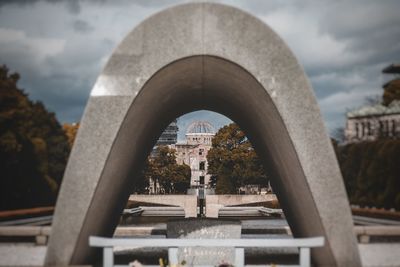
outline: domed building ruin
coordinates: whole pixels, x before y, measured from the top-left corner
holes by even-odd
[[[208,187],[210,176],[207,172],[208,168],[207,155],[212,146],[212,139],[215,134],[215,129],[208,121],[196,121],[189,125],[185,134],[186,138],[185,142],[179,142],[174,145],[169,146],[177,151],[176,158],[178,164],[185,164],[191,167],[191,187],[196,187],[203,186]]]

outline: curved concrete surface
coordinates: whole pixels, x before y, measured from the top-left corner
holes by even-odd
[[[301,237],[322,235],[326,237],[326,246],[313,251],[313,261],[320,266],[360,266],[360,261],[355,238],[352,232],[352,218],[340,172],[311,87],[300,65],[282,40],[265,24],[243,11],[223,5],[204,3],[191,3],[167,9],[145,20],[130,33],[115,50],[93,89],[67,166],[56,207],[52,233],[46,257],[46,265],[94,263],[94,251],[87,246],[89,235],[111,236],[126,202],[136,173],[142,168],[144,160],[164,128],[177,116],[199,109],[207,109],[222,113],[237,122],[246,132],[264,163],[272,171],[273,185],[295,236]]]

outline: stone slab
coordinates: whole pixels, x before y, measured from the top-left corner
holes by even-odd
[[[362,266],[367,267],[379,267],[396,266],[400,266],[400,243],[393,243],[387,244],[377,243],[375,244],[359,244],[359,248],[362,264]]]
[[[144,203],[164,205],[178,206],[183,208],[185,213],[185,218],[190,218],[197,217],[197,195],[138,195],[132,194],[134,195],[130,195],[129,200],[132,203]]]
[[[45,255],[47,248],[46,246],[36,246],[32,244],[0,244],[0,266],[42,266],[44,262]]]
[[[41,234],[41,227],[35,226],[3,226],[1,227],[0,228],[0,236],[36,236]]]
[[[238,220],[227,220],[219,219],[201,218],[198,219],[172,220],[167,223],[167,238],[193,238],[202,239],[209,238],[214,239],[241,238],[241,222]],[[194,265],[218,265],[222,263],[233,263],[234,255],[234,249],[230,248],[178,248],[178,256],[179,262],[186,262],[189,266]]]

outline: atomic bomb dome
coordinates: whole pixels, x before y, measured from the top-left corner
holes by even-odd
[[[191,186],[203,186],[207,187],[211,176],[207,172],[208,168],[207,155],[212,146],[212,140],[215,134],[215,129],[212,124],[206,121],[195,121],[189,125],[185,134],[186,138],[186,142],[178,142],[177,144],[169,146],[176,150],[177,162],[179,164],[185,164],[191,167]]]
[[[187,134],[200,134],[204,133],[211,134],[215,134],[215,130],[214,128],[209,122],[205,121],[196,121],[192,123],[191,123],[187,129]]]
[[[215,130],[211,123],[210,123],[206,121],[196,121],[192,123],[191,123],[187,129],[186,134],[186,141],[188,144],[195,145],[199,144],[208,145],[212,146],[211,145],[212,138],[213,138],[215,134]]]

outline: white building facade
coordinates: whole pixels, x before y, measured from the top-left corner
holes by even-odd
[[[345,132],[345,143],[355,143],[363,141],[372,141],[381,138],[400,138],[400,101],[393,101],[388,107],[381,104],[377,104],[372,106],[365,106],[353,111],[347,113],[347,120]]]
[[[208,122],[202,121],[196,121],[189,126],[185,135],[186,139],[184,142],[179,142],[174,145],[170,145],[170,147],[176,150],[176,159],[178,164],[185,164],[191,167],[191,187],[196,187],[201,186],[208,187],[208,185],[211,175],[207,174],[208,168],[207,155],[212,146],[212,140],[215,135],[214,127]]]

